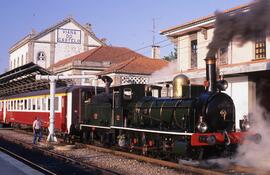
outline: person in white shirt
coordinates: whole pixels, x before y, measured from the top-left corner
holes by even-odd
[[[42,137],[42,134],[41,129],[42,125],[41,121],[39,117],[36,117],[35,121],[33,123],[33,134],[34,132],[33,145],[34,143],[35,145],[37,138],[39,143],[40,142]]]

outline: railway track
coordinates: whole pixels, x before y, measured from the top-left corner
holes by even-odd
[[[78,147],[85,147],[89,149],[97,151],[101,153],[106,153],[114,155],[128,158],[137,160],[143,162],[151,163],[157,165],[183,171],[188,173],[197,174],[209,175],[210,174],[220,175],[225,174],[257,174],[254,172],[259,172],[255,168],[245,167],[239,165],[235,165],[235,164],[225,168],[221,168],[216,166],[206,167],[205,167],[198,165],[194,166],[194,164],[176,163],[165,161],[139,155],[133,154],[126,152],[115,150],[110,149],[96,146],[85,144],[80,143],[76,143],[77,148]],[[56,156],[60,159],[75,163],[79,161],[81,166],[88,166],[88,164],[78,160],[83,159],[83,158],[72,159],[61,154],[42,148],[37,148],[39,149],[43,149],[43,152],[47,155]],[[14,141],[18,144],[22,144],[21,141],[16,140]],[[266,174],[270,174],[270,173],[266,172],[263,173]],[[24,144],[27,148],[27,143],[26,145]],[[20,131],[15,131],[18,132]],[[1,134],[0,137],[1,139]]]
[[[119,175],[118,173],[95,166],[83,163],[70,158],[39,147],[26,143],[21,142],[17,140],[11,141],[6,140],[0,137],[0,150],[23,162],[33,168],[45,174],[51,175],[62,174],[71,174],[75,175],[77,174],[82,175],[86,174],[101,175],[99,174],[106,175]]]
[[[18,155],[18,154],[13,153],[15,152],[8,151],[10,150],[3,148],[1,145],[0,147],[0,151],[7,154],[8,155],[14,158],[19,161],[24,163],[30,167],[44,174],[51,175],[56,175],[56,174],[49,170],[40,166],[37,164],[33,162],[28,160],[28,159],[23,158],[23,157]]]

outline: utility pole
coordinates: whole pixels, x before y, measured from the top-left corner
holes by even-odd
[[[150,56],[154,59],[159,59],[160,57],[160,46],[156,45],[155,37],[156,29],[155,18],[151,19],[153,20],[153,26],[152,35],[153,33],[152,40],[152,56]]]
[[[55,105],[55,95],[56,83],[58,80],[69,79],[83,79],[88,78],[93,79],[97,79],[97,76],[89,75],[66,75],[68,76],[60,75],[36,75],[36,80],[49,80],[50,86],[50,110],[49,127],[49,134],[47,138],[47,141],[50,142],[57,142],[57,139],[55,135],[54,128],[55,109],[54,107]]]
[[[152,19],[153,24],[153,28],[152,33],[153,37],[152,35],[152,46],[155,46],[155,29],[156,31],[155,26],[155,18]]]

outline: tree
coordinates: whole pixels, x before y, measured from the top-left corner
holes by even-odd
[[[168,56],[164,56],[164,59],[168,61],[171,61],[177,59],[177,48],[175,47],[173,52],[172,50]]]

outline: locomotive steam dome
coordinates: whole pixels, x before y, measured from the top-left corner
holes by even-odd
[[[182,87],[184,86],[188,86],[190,81],[189,82],[189,78],[186,75],[182,74],[178,74],[180,75],[175,76],[173,80],[173,97],[176,98],[184,98],[189,96],[189,93],[187,89]]]

